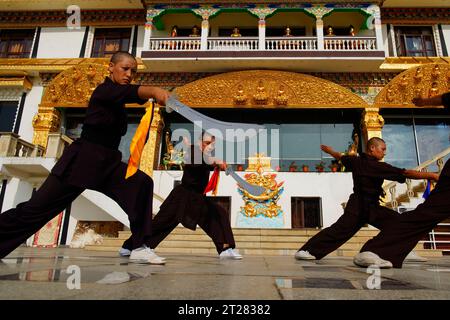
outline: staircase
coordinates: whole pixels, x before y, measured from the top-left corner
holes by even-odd
[[[423,196],[427,182],[419,180],[413,180],[407,179],[406,184],[400,184],[396,182],[391,182],[384,187],[388,199],[386,206],[398,211],[401,212],[412,210],[424,201]],[[443,255],[450,255],[450,218],[438,224],[434,230],[433,230],[419,242],[421,249],[433,250],[437,250],[441,251]],[[415,170],[422,171],[426,171],[429,166],[435,163],[438,167],[440,172],[442,171],[444,164],[444,158],[450,154],[450,147],[414,169]]]
[[[293,255],[303,244],[320,230],[312,229],[234,229],[233,231],[236,243],[236,247],[242,255]],[[189,230],[183,227],[177,227],[156,249],[157,252],[163,254],[180,253],[217,255],[213,242],[199,227],[196,231]],[[378,230],[367,228],[362,228],[356,235],[338,249],[328,256],[352,257],[358,253],[363,244],[377,234]],[[121,231],[118,238],[104,238],[102,245],[89,245],[85,247],[86,250],[97,251],[106,251],[117,252],[125,239],[130,236],[130,231]],[[418,244],[416,252],[420,255],[426,257],[437,257],[442,256],[441,251],[437,250],[424,249],[423,244]]]

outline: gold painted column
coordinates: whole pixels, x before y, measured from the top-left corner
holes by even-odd
[[[155,166],[158,162],[159,153],[161,145],[162,130],[164,127],[164,122],[161,116],[160,106],[157,103],[154,108],[153,115],[152,123],[151,123],[149,135],[147,143],[144,148],[142,157],[140,165],[140,169],[148,175],[152,176]]]
[[[46,148],[49,133],[57,132],[59,129],[61,120],[61,116],[59,111],[52,107],[39,107],[38,112],[33,118],[32,123],[34,129],[33,140],[33,144],[42,146],[42,147]]]
[[[365,144],[371,137],[377,137],[382,138],[382,129],[384,125],[384,121],[383,117],[379,113],[379,108],[366,108],[362,115],[361,124],[362,134],[364,138]]]

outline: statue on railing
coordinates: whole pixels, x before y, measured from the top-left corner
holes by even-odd
[[[326,36],[335,36],[333,27],[332,26],[328,26],[327,28],[327,32]]]
[[[229,36],[234,37],[241,37],[241,35],[238,27],[234,27],[233,30],[232,34]]]
[[[291,34],[291,30],[289,26],[287,26],[285,30],[285,34],[283,35],[286,37],[290,37],[294,35]]]
[[[168,130],[165,135],[165,139],[167,151],[164,155],[163,160],[163,165],[165,170],[169,170],[173,167],[179,168],[179,170],[182,170],[183,168],[185,152],[184,150],[179,151],[174,148],[170,138],[170,134]]]
[[[190,33],[189,37],[200,37],[199,29],[198,26],[194,25],[192,29],[191,34]]]

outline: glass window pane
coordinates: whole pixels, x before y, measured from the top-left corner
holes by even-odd
[[[422,163],[430,159],[437,154],[443,151],[449,147],[450,122],[450,118],[442,119],[419,119],[421,118],[415,120],[416,126],[416,130],[420,161]],[[433,164],[429,169],[433,171],[437,171],[437,166]]]
[[[17,102],[3,101],[5,102],[0,102],[0,132],[12,132],[14,127],[15,119],[17,111],[18,104]]]
[[[408,51],[418,51],[423,49],[421,37],[417,37],[407,36],[405,37],[406,43],[406,47]]]
[[[395,166],[405,168],[412,168],[418,166],[416,148],[412,119],[405,119],[385,118],[386,123],[383,128],[382,133],[383,138],[386,142],[387,148],[387,153],[385,159],[385,161]]]

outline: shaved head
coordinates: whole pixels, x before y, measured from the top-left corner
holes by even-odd
[[[370,150],[372,146],[377,146],[382,143],[385,144],[385,141],[383,139],[376,137],[372,137],[374,138],[369,139],[367,143],[367,150]]]
[[[132,60],[136,61],[136,58],[132,55],[129,53],[125,51],[118,51],[112,55],[110,59],[110,63],[116,64],[117,63],[123,59],[126,58],[132,59]]]

